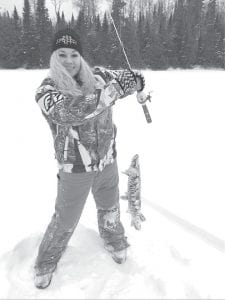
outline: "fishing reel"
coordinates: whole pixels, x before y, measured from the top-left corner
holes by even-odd
[[[146,96],[145,92],[141,91],[142,92],[137,92],[137,99],[138,103],[143,105],[144,104],[148,101],[151,102],[151,100],[152,96],[150,90]]]

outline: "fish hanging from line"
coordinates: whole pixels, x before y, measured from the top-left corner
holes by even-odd
[[[121,197],[121,199],[126,200],[128,200],[128,211],[131,215],[131,226],[134,226],[136,230],[140,230],[141,228],[141,222],[145,221],[146,219],[142,213],[141,212],[141,180],[140,171],[139,160],[139,156],[137,153],[132,159],[130,166],[126,171],[121,173],[128,175],[128,186],[127,191],[124,196]]]

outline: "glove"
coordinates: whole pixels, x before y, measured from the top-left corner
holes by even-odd
[[[128,92],[133,90],[133,93],[136,89],[136,80],[134,72],[130,70],[125,70],[120,73],[119,73],[115,79],[118,81],[124,93],[124,94],[128,93]]]

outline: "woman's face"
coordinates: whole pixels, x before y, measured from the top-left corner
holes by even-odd
[[[60,48],[58,51],[59,59],[61,63],[66,69],[70,74],[73,77],[78,74],[81,64],[81,57],[78,51],[75,50],[70,48]]]

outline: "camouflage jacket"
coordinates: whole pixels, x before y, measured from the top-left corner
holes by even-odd
[[[127,70],[117,71],[111,71],[101,68],[96,67],[93,71],[96,77],[101,76],[105,83],[103,87],[95,90],[93,94],[81,96],[75,101],[58,90],[53,80],[49,77],[45,79],[37,90],[36,95],[36,101],[39,105],[45,118],[50,126],[53,135],[55,152],[55,156],[58,162],[59,168],[66,172],[72,173],[87,172],[101,170],[107,165],[113,162],[116,156],[115,140],[116,134],[116,129],[112,119],[112,106],[117,99],[125,97],[135,92],[137,88],[136,83],[135,73]]]

